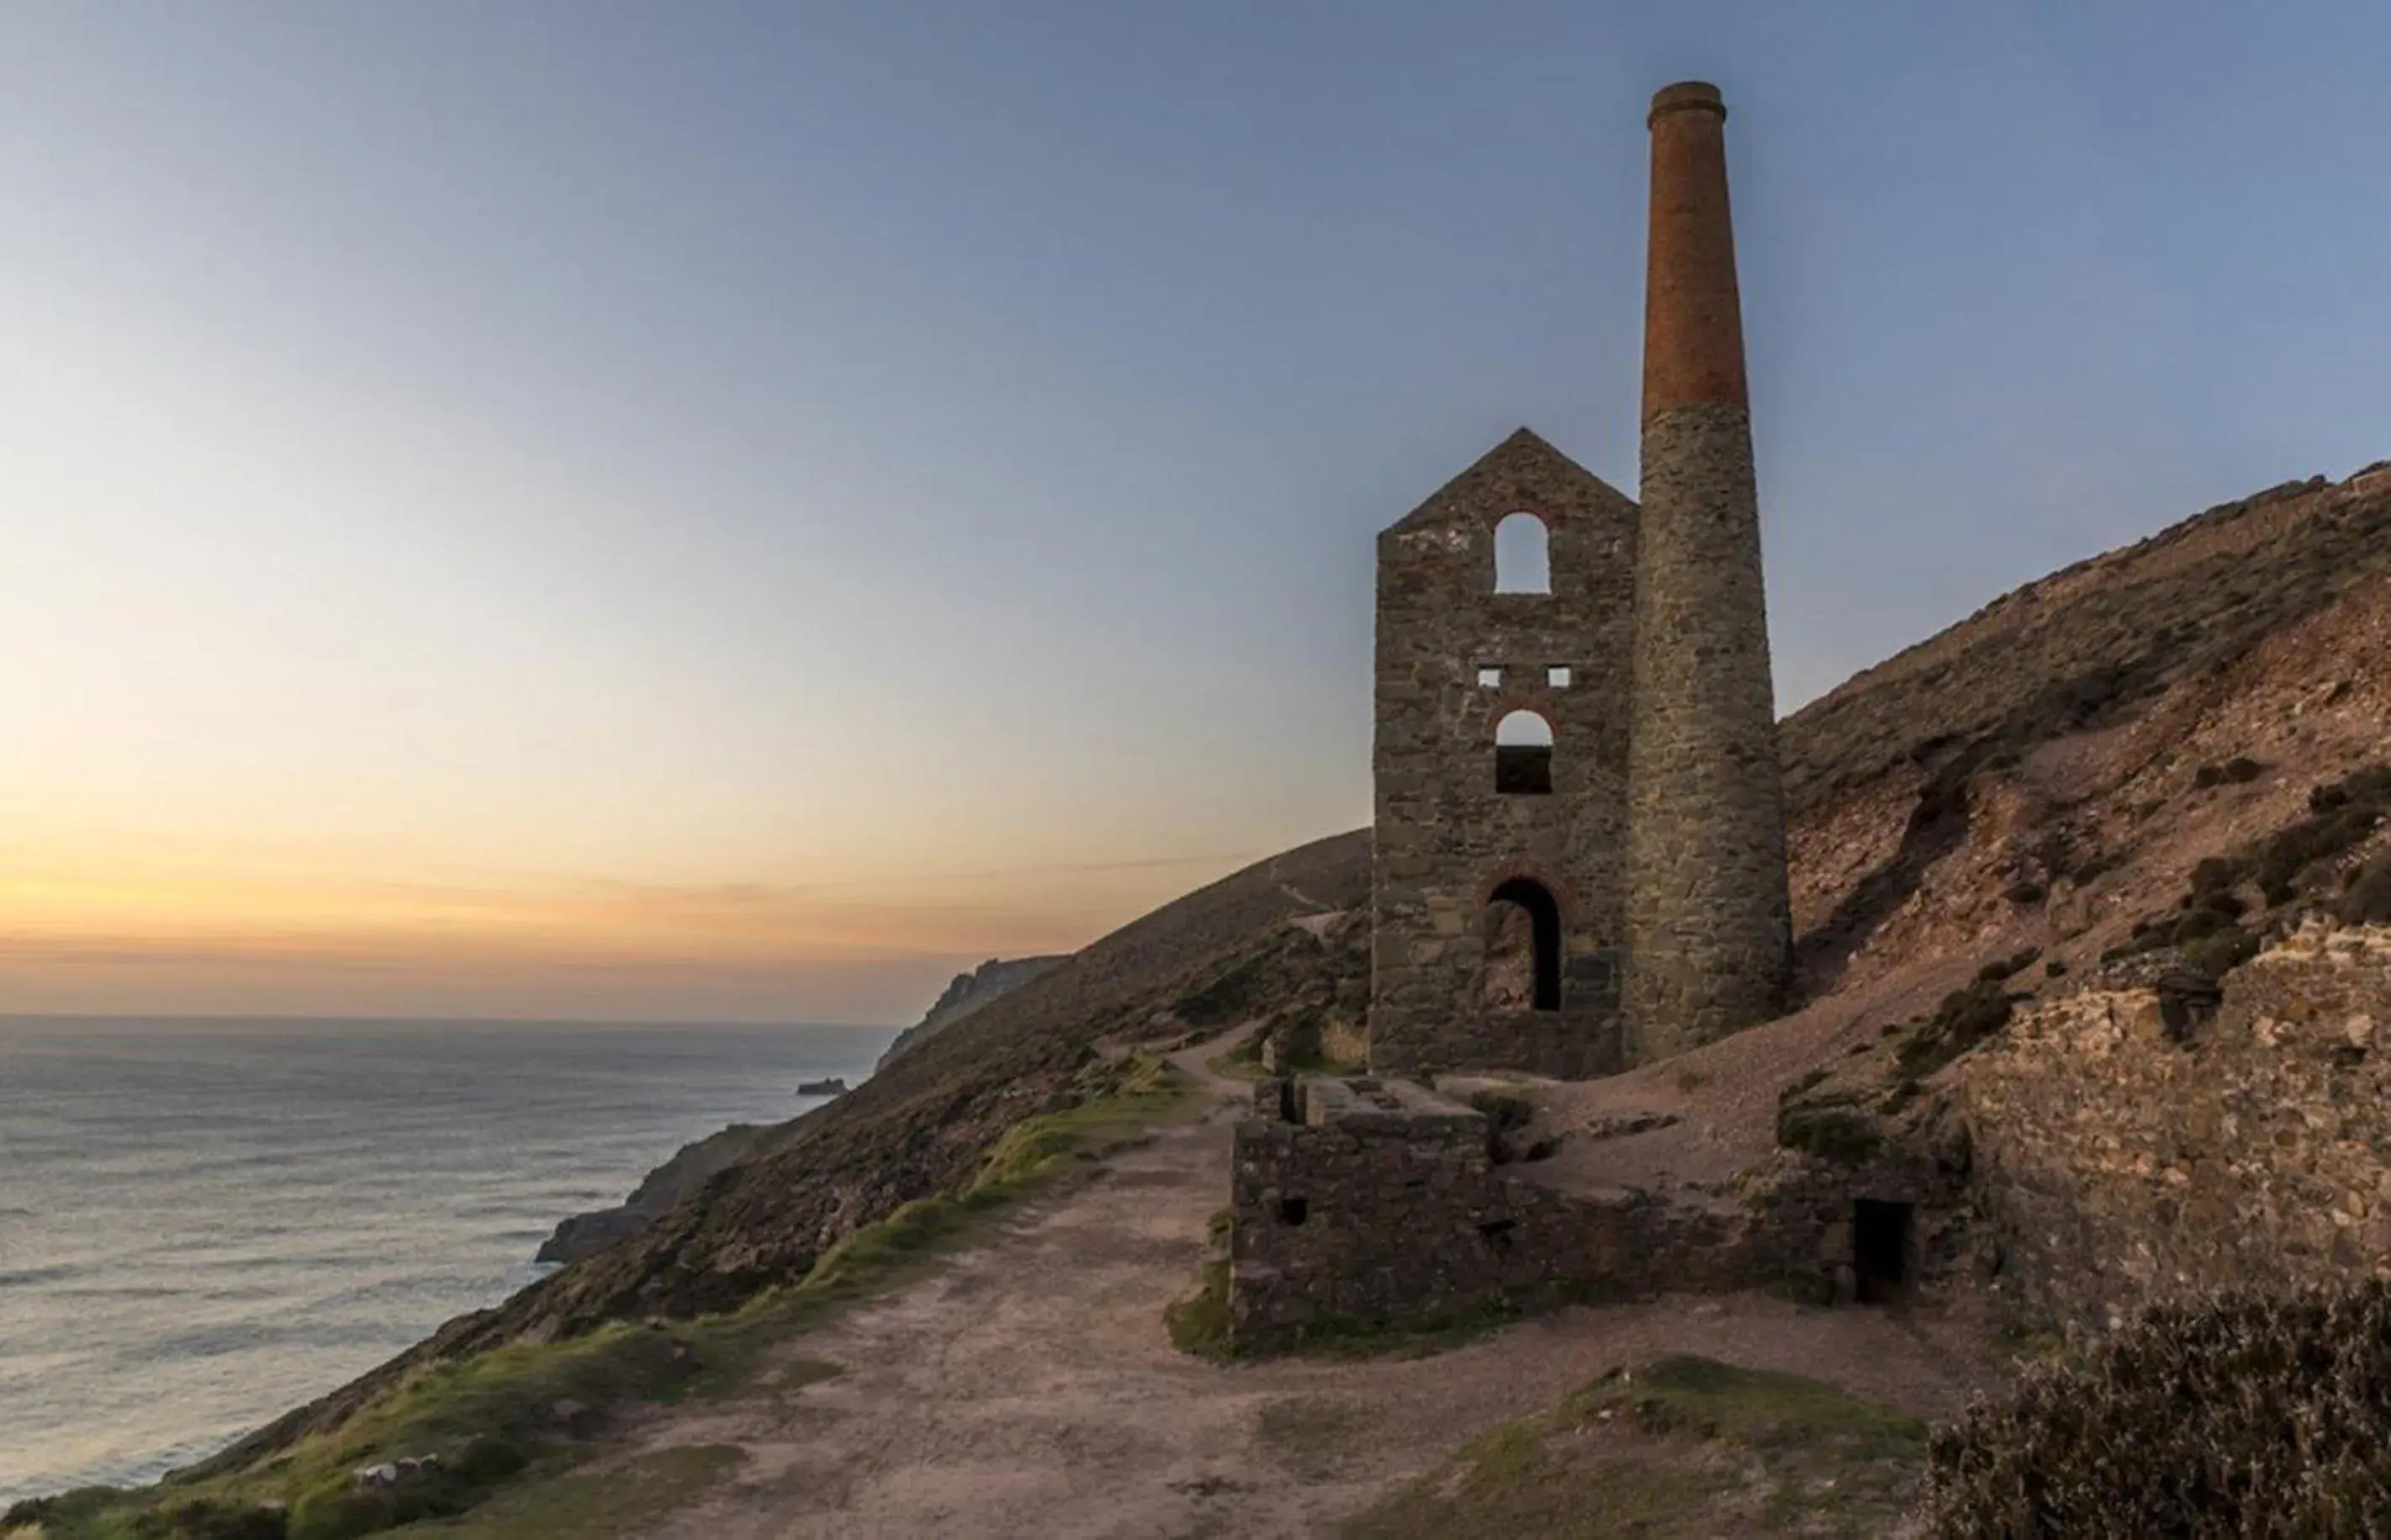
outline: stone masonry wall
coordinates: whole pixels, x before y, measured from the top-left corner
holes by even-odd
[[[1777,1015],[1790,959],[1791,933],[1784,818],[1748,422],[1741,408],[1715,404],[1677,408],[1646,424],[1644,446],[1629,823],[1630,1058],[1638,1064],[1662,1058]]]
[[[1644,1190],[1562,1191],[1536,1180],[1534,1165],[1496,1166],[1485,1119],[1476,1111],[1407,1081],[1371,1079],[1264,1081],[1256,1087],[1254,1114],[1235,1128],[1231,1197],[1229,1304],[1232,1339],[1247,1351],[1284,1350],[1316,1333],[1424,1326],[1495,1306],[1531,1310],[1568,1301],[1790,1283],[1814,1299],[1851,1298],[1852,1201],[1855,1196],[1929,1203],[1948,1198],[1948,1182],[1906,1157],[1866,1171],[1787,1155],[1757,1174],[1745,1201],[1695,1201]],[[1940,1227],[1920,1223],[1920,1267],[1948,1260]]]
[[[1622,878],[1635,531],[1634,504],[1523,428],[1379,537],[1377,559],[1371,1061],[1374,1070],[1415,1074],[1454,1068],[1509,1068],[1572,1078],[1617,1070],[1624,890]],[[1558,1011],[1486,1009],[1480,999],[1489,894],[1511,876],[1530,876],[1556,897],[1561,914],[1561,1003]],[[1555,731],[1551,793],[1529,796],[1494,790],[1494,730],[1502,716],[1519,706],[1541,712]],[[1551,593],[1495,593],[1493,527],[1508,513],[1533,511],[1547,526]],[[1570,670],[1566,688],[1546,682],[1554,666]],[[1500,683],[1480,685],[1481,668],[1500,669]]]
[[[2003,1042],[1963,1062],[1957,1085],[1974,1155],[1976,1188],[1998,1249],[1998,1279],[2040,1314],[2095,1329],[2112,1326],[2136,1306],[2173,1294],[2226,1286],[2271,1285],[2391,1272],[2391,1044],[2378,1035],[2391,1027],[2391,929],[2304,930],[2227,977],[2222,1005],[2211,1021],[2169,1017],[2153,990],[2091,988],[2021,1015]]]
[[[1631,1062],[1661,1059],[1778,1014],[1792,956],[1782,779],[1777,742],[1745,365],[1724,138],[1726,110],[1714,85],[1685,81],[1656,93],[1648,117],[1651,143],[1637,577],[1635,604],[1627,993]]]

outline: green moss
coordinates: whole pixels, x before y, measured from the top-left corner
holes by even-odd
[[[1533,1103],[1524,1095],[1497,1088],[1485,1088],[1473,1093],[1468,1099],[1468,1105],[1487,1118],[1491,1131],[1499,1134],[1525,1127],[1533,1120],[1536,1109]]]
[[[659,1450],[598,1469],[587,1469],[533,1483],[494,1501],[464,1520],[426,1527],[421,1533],[455,1540],[549,1540],[568,1535],[579,1540],[608,1540],[644,1533],[734,1472],[746,1459],[743,1450],[729,1445],[690,1445]]]
[[[1837,1100],[1785,1103],[1777,1108],[1775,1132],[1778,1145],[1841,1164],[1858,1165],[1871,1159],[1881,1147],[1882,1138],[1873,1120],[1855,1106]]]
[[[1070,1108],[1025,1119],[1001,1139],[973,1180],[955,1191],[904,1204],[875,1224],[860,1227],[821,1255],[800,1285],[759,1294],[734,1319],[761,1325],[774,1337],[809,1328],[860,1300],[877,1296],[923,1275],[937,1259],[984,1234],[988,1217],[1042,1191],[1058,1179],[1092,1167],[1106,1154],[1149,1138],[1157,1127],[1190,1115],[1206,1104],[1206,1095],[1191,1080],[1160,1060],[1132,1060],[1111,1070],[1110,1091]]]
[[[1518,1306],[1498,1300],[1463,1311],[1396,1324],[1332,1319],[1315,1324],[1291,1345],[1291,1351],[1306,1356],[1347,1360],[1384,1357],[1415,1358],[1434,1355],[1477,1340],[1519,1318]]]
[[[2001,1030],[2012,1015],[2016,999],[2003,988],[2003,979],[1980,977],[1974,983],[1945,997],[1933,1016],[1915,1027],[1896,1051],[1896,1061],[1905,1077],[1922,1081]]]
[[[1425,1540],[1431,1536],[1497,1534],[1511,1540],[1643,1536],[1704,1537],[1725,1534],[1876,1534],[1882,1532],[1905,1506],[1924,1456],[1925,1429],[1912,1418],[1854,1399],[1816,1381],[1681,1356],[1609,1374],[1548,1412],[1509,1422],[1475,1439],[1444,1465],[1360,1515],[1342,1529],[1347,1540]]]
[[[1214,1257],[1204,1262],[1198,1284],[1192,1291],[1166,1306],[1164,1314],[1166,1328],[1172,1345],[1182,1352],[1217,1360],[1226,1360],[1236,1353],[1230,1337],[1230,1317],[1227,1295],[1230,1264],[1226,1257]]]
[[[1638,1369],[1614,1371],[1566,1404],[1581,1425],[1598,1409],[1619,1408],[1659,1431],[1688,1429],[1707,1437],[1729,1437],[1760,1447],[1804,1443],[1822,1437],[1851,1441],[1869,1454],[1923,1456],[1927,1429],[1921,1421],[1888,1408],[1855,1400],[1829,1384],[1790,1373],[1743,1368],[1689,1353],[1659,1358]]]
[[[0,1513],[0,1535],[11,1540],[40,1535],[45,1540],[287,1540],[290,1531],[285,1513],[250,1501],[230,1498],[177,1496],[149,1505],[138,1503],[135,1495],[117,1488],[89,1487],[44,1498],[19,1501]]]

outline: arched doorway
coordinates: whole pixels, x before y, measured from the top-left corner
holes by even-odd
[[[1558,1010],[1561,1003],[1561,930],[1559,906],[1549,890],[1531,877],[1512,877],[1493,889],[1484,919],[1485,963],[1480,997],[1489,1010]]]

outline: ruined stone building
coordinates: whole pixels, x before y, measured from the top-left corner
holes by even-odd
[[[1843,1174],[1798,1171],[1759,1205],[1662,1202],[1639,1190],[1557,1186],[1512,1158],[1485,1111],[1430,1088],[1440,1071],[1516,1070],[1572,1080],[1607,1075],[1698,1045],[1777,1014],[1791,957],[1786,845],[1719,92],[1689,82],[1654,97],[1640,506],[1522,428],[1378,537],[1369,1077],[1262,1080],[1234,1144],[1227,1301],[1232,1339],[1248,1349],[1281,1347],[1337,1324],[1415,1322],[1661,1288],[1732,1288],[1832,1270],[1853,1247],[1854,1196]],[[1910,1171],[1902,1191],[1927,1191],[1934,1177]]]
[[[1640,507],[1523,428],[1378,537],[1371,1062],[1381,1074],[1503,1068],[1576,1079],[1660,1058],[1770,1016],[1781,1002],[1790,947],[1784,831],[1740,324],[1725,166],[1723,103],[1714,86],[1687,82],[1654,97]]]

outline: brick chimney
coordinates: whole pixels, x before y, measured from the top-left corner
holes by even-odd
[[[1629,780],[1627,1018],[1629,1062],[1659,1060],[1769,1017],[1782,1007],[1790,962],[1790,927],[1781,775],[1777,742],[1745,365],[1725,159],[1725,108],[1716,86],[1689,81],[1661,89],[1650,104],[1651,174]]]

